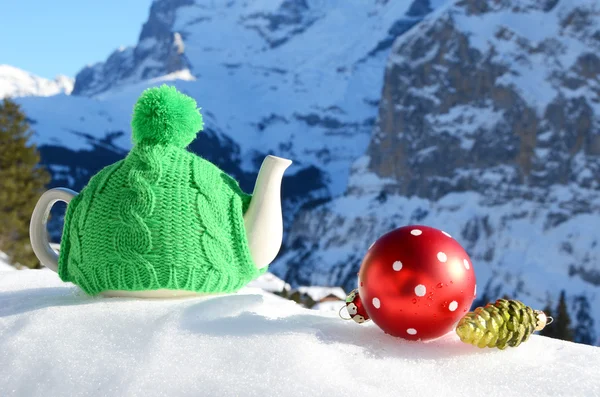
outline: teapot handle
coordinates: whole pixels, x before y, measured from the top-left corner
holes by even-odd
[[[55,188],[47,191],[41,196],[36,205],[32,214],[30,225],[30,241],[34,253],[42,265],[58,273],[58,255],[51,247],[48,240],[47,223],[50,211],[54,204],[58,201],[62,201],[68,204],[78,193],[66,188]]]

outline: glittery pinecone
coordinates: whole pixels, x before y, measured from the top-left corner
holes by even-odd
[[[467,313],[459,322],[456,328],[456,332],[462,341],[481,348],[488,347],[496,347],[502,350],[508,346],[515,347],[528,340],[531,334],[544,328],[548,319],[542,311],[534,310],[521,302],[514,300],[499,299],[494,303],[489,303],[484,307],[478,307],[472,312]]]

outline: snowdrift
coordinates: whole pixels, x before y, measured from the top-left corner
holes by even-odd
[[[62,283],[55,274],[47,270],[0,272],[0,396],[7,396],[312,396],[488,396],[600,396],[600,349],[536,336],[517,348],[503,351],[478,349],[461,343],[453,333],[429,343],[407,342],[386,335],[373,324],[360,325],[339,319],[336,313],[304,309],[291,302],[256,288],[247,288],[237,294],[171,301],[93,298],[85,295],[75,286]]]

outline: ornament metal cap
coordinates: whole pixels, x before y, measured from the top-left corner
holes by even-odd
[[[539,310],[535,310],[536,318],[537,322],[536,323],[535,331],[539,331],[546,327],[545,326],[550,324],[553,322],[553,318],[549,316],[547,316],[544,312]]]

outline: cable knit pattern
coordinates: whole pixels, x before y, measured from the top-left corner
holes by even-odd
[[[87,294],[94,295],[107,290],[137,291],[159,289],[185,290],[206,293],[224,293],[236,291],[268,269],[257,269],[250,255],[243,217],[251,198],[240,189],[237,182],[214,165],[181,147],[181,139],[167,142],[168,134],[154,135],[146,131],[138,130],[136,144],[125,159],[107,167],[91,178],[90,183],[68,204],[59,259],[59,275],[62,280],[78,284]],[[155,89],[146,100],[153,108],[142,110],[151,117],[155,113],[164,119],[169,115],[161,110],[163,95],[168,100],[179,94],[170,90],[165,95]],[[142,126],[161,126],[161,122],[142,122],[138,116],[138,124]],[[178,108],[178,121],[186,116]],[[184,127],[192,128],[195,124],[187,120]],[[175,124],[170,121],[169,128],[176,132]]]
[[[117,230],[113,240],[114,248],[121,261],[117,285],[129,290],[142,290],[156,288],[158,284],[154,268],[144,255],[151,251],[152,239],[150,230],[145,220],[153,215],[156,198],[153,188],[160,180],[162,171],[160,153],[162,147],[142,146],[134,148],[129,157],[129,162],[135,162],[137,166],[130,169],[127,176],[127,180],[130,187],[124,188],[124,196],[118,204],[118,215],[121,225]]]
[[[159,289],[187,290],[206,293],[224,293],[236,291],[268,269],[256,269],[250,254],[242,216],[249,203],[251,196],[242,192],[236,181],[209,162],[183,149],[166,146],[135,147],[119,166],[110,166],[99,172],[68,206],[59,260],[59,274],[62,280],[75,283],[92,296],[106,290],[126,290],[133,291]]]
[[[69,203],[65,219],[65,225],[61,242],[61,251],[72,251],[71,262],[71,266],[61,266],[63,256],[59,256],[59,276],[63,279],[71,278],[70,273],[72,274],[84,284],[88,284],[95,281],[87,279],[85,274],[81,272],[78,264],[82,262],[82,256],[81,243],[82,237],[81,230],[83,230],[88,211],[93,198],[97,192],[101,192],[109,176],[122,165],[123,161],[120,161],[106,167],[98,174],[92,177],[84,190],[91,192],[88,194],[79,194]],[[72,222],[74,214],[78,221]]]

